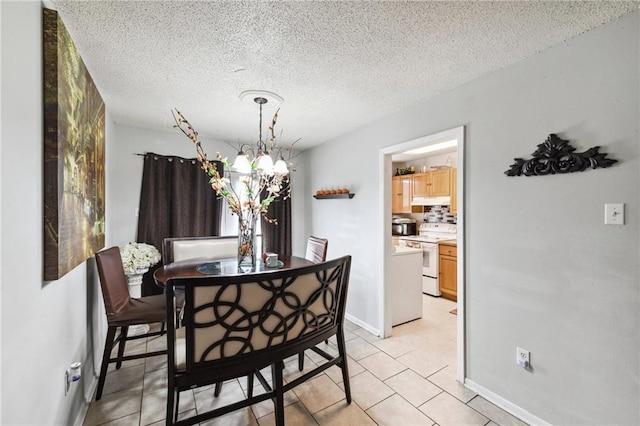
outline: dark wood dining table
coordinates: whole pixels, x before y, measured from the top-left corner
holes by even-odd
[[[314,263],[304,258],[295,256],[279,256],[277,267],[267,267],[260,258],[253,267],[238,267],[237,258],[214,259],[208,258],[200,258],[174,262],[159,268],[154,273],[154,278],[157,285],[164,288],[168,280],[174,278],[194,278],[213,275],[219,276],[222,275],[230,277],[249,274],[261,274],[278,271],[285,269],[290,269],[313,265]]]

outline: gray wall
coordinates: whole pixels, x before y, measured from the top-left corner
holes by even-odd
[[[300,160],[294,193],[294,252],[301,255],[307,233],[329,237],[329,258],[348,253],[354,256],[348,313],[375,329],[379,323],[379,255],[385,234],[377,206],[380,202],[378,149],[465,124],[466,209],[467,361],[469,380],[553,424],[639,424],[640,341],[639,242],[638,43],[638,12],[521,62],[449,92],[306,153]],[[0,2],[2,62],[0,173],[1,269],[1,424],[72,424],[83,412],[84,387],[78,384],[66,398],[63,392],[63,371],[75,360],[85,361],[84,384],[91,378],[93,346],[102,347],[102,309],[91,260],[58,281],[42,282],[42,165],[41,6],[39,2]],[[170,132],[158,132],[107,123],[107,244],[117,244],[135,237],[135,212],[142,161],[131,153],[146,151],[191,156],[188,142]],[[526,157],[553,131],[571,140],[581,150],[597,145],[621,162],[609,169],[553,177],[507,178],[502,173],[515,157]],[[627,202],[627,226],[603,226],[603,202]],[[311,195],[317,188],[347,185],[357,195],[351,200],[314,200]],[[534,369],[531,374],[514,365],[515,346],[530,350]],[[182,143],[182,148],[160,151],[170,143]]]
[[[93,330],[97,331],[96,339],[102,347],[102,331],[106,330],[101,298],[92,259],[83,263],[57,281],[43,282],[43,160],[42,43],[41,2],[0,2],[2,77],[1,100],[2,129],[0,184],[1,222],[1,355],[2,392],[0,424],[71,424],[82,420],[85,408],[85,395],[90,395],[94,382]],[[64,396],[64,373],[73,361],[83,361],[83,379],[72,386],[68,395]],[[111,122],[107,114],[107,152],[110,144]]]
[[[466,327],[467,376],[471,384],[551,424],[639,424],[640,379],[639,194],[639,16],[637,12],[507,68],[491,74],[309,151],[308,189],[347,184],[357,193],[351,201],[338,200],[309,202],[312,232],[328,237],[336,251],[354,254],[348,312],[375,328],[379,325],[378,264],[385,231],[376,207],[382,202],[378,183],[378,149],[461,125],[465,125]],[[581,151],[596,145],[620,162],[613,167],[566,175],[508,178],[503,173],[517,156],[528,158],[549,133],[558,133]],[[603,220],[604,202],[626,202],[626,226],[604,226]],[[515,366],[516,346],[531,350],[532,373]]]

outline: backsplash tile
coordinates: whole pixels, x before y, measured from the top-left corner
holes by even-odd
[[[433,223],[446,223],[457,224],[457,215],[453,213],[450,213],[450,206],[428,206],[424,208],[423,218],[424,222]]]

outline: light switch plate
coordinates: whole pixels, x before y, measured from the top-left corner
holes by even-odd
[[[624,225],[624,203],[605,203],[605,224]]]

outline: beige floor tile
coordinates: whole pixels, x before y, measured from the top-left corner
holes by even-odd
[[[389,338],[372,342],[372,344],[393,358],[397,358],[420,347],[420,342],[416,340],[415,336],[407,335],[395,336],[395,335]]]
[[[382,340],[348,320],[344,323],[353,403],[346,404],[340,368],[334,366],[285,394],[285,416],[287,426],[305,425],[371,425],[374,417],[380,424],[409,425],[436,422],[441,426],[485,424],[489,426],[524,425],[519,420],[465,388],[456,381],[456,316],[448,312],[457,305],[444,299],[424,296],[423,318],[393,328],[393,337]],[[102,400],[91,402],[84,424],[88,426],[101,425],[161,426],[165,424],[166,400],[166,355],[125,362],[120,370],[110,365]],[[193,408],[203,411],[244,399],[247,385],[245,377],[226,381],[219,399],[213,397],[214,385],[204,386],[181,394],[179,418],[191,417],[198,412]],[[269,400],[203,423],[207,425],[238,425],[243,426],[270,425],[274,423],[273,403]],[[164,336],[133,341],[127,344],[128,355],[164,348]],[[284,374],[285,382],[301,375],[297,368],[297,354],[286,360]],[[324,359],[311,351],[305,351],[305,373]],[[320,347],[332,354],[338,353],[335,336],[327,344],[321,342]],[[271,367],[262,370],[268,383],[272,383]],[[265,392],[256,380],[255,394]]]
[[[166,368],[164,369],[154,370],[146,373],[143,378],[144,382],[143,388],[145,392],[155,392],[161,390],[167,390],[167,376],[168,372]]]
[[[104,423],[101,423],[100,426],[129,426],[138,425],[140,420],[140,413],[135,413],[130,415]]]
[[[344,335],[345,341],[354,340],[352,339],[358,338],[358,335],[353,332],[346,329],[344,331]],[[335,345],[337,345],[337,339],[334,335],[333,337],[328,340]]]
[[[384,352],[380,352],[364,358],[359,361],[360,365],[376,376],[379,380],[385,380],[407,369],[405,365],[395,360]]]
[[[477,394],[464,386],[456,379],[456,369],[451,367],[447,367],[430,376],[427,379],[453,396],[466,403],[473,399]]]
[[[345,398],[344,391],[339,387],[326,375],[319,375],[319,376],[304,382],[292,389],[299,399],[312,414],[328,407]]]
[[[91,426],[100,424],[127,416],[135,413],[139,413],[141,408],[142,390],[141,382],[137,387],[128,389],[124,391],[103,395],[99,401],[94,401],[91,403],[83,424],[85,426]]]
[[[458,425],[473,426],[482,426],[489,422],[489,419],[484,416],[447,393],[443,392],[419,407],[421,411],[436,422],[440,426]]]
[[[345,399],[315,414],[314,417],[320,426],[374,426],[377,424],[354,402],[348,405]]]
[[[302,403],[299,402],[285,407],[284,410],[284,414],[285,424],[288,426],[313,426],[318,424]],[[260,426],[275,426],[275,412],[268,415],[260,418],[259,417],[258,422]]]
[[[353,332],[359,329],[360,329],[360,327],[354,323],[348,320],[345,320],[344,323],[344,329]]]
[[[337,356],[339,352],[337,346],[332,343],[327,344],[323,342],[320,344],[316,347],[326,352],[332,356]],[[305,356],[309,358],[317,364],[326,362],[326,358],[318,354],[312,350],[305,350]]]
[[[347,356],[347,366],[349,377],[353,377],[361,373],[365,370],[358,362]],[[335,383],[343,383],[342,371],[340,367],[337,366],[333,366],[326,370],[325,369],[325,374],[331,378]]]
[[[395,392],[369,372],[366,371],[350,379],[351,391],[352,399],[364,410],[366,410],[379,402],[392,395]]]
[[[366,341],[371,342],[382,340],[380,337],[375,334],[374,334],[367,330],[362,328],[359,328],[361,329],[355,331],[354,334]]]
[[[488,401],[480,396],[479,395],[466,404],[501,426],[526,426],[526,424],[507,412]]]
[[[220,407],[245,399],[245,395],[238,381],[233,381],[229,382],[225,382],[222,388],[220,395],[216,398],[214,395],[213,387],[198,392],[194,392],[196,407],[198,413],[202,413]]]
[[[408,369],[386,380],[385,383],[400,395],[416,407],[418,407],[437,395],[442,392],[442,389],[438,387],[413,371],[413,370]]]
[[[317,367],[316,363],[308,357],[305,357],[304,367],[302,371],[299,370],[297,357],[293,360],[284,364],[283,377],[285,382],[289,382],[312,370]]]
[[[149,357],[144,359],[145,367],[145,372],[150,372],[156,370],[163,369],[167,369],[167,359],[166,355],[158,355],[160,356]]]
[[[167,335],[165,334],[161,336],[155,336],[147,338],[147,352],[151,352],[155,351],[166,350],[167,348]]]
[[[103,397],[108,394],[125,390],[141,385],[144,374],[144,364],[141,364],[130,367],[126,367],[124,365],[118,370],[114,370],[107,373],[103,391]]]
[[[166,418],[167,396],[167,390],[164,389],[153,392],[144,391],[142,399],[142,403],[140,417],[140,425],[143,426],[148,425]],[[194,396],[192,391],[183,391],[180,395],[179,413],[187,412],[196,408]]]
[[[379,349],[374,346],[370,343],[361,338],[357,338],[346,342],[346,351],[347,355],[357,361],[367,356],[369,356],[379,351]]]
[[[419,348],[396,359],[423,377],[427,377],[446,367],[449,359],[446,359],[435,349],[428,350],[423,348]]]
[[[380,426],[395,426],[399,424],[417,426],[421,425],[430,426],[435,423],[423,413],[397,394],[395,394],[390,397],[380,402],[367,410],[367,414]]]
[[[262,417],[274,411],[274,402],[270,399],[261,402],[257,404],[252,405],[251,408],[256,418]],[[298,397],[296,395],[293,391],[289,391],[284,394],[284,405],[287,406],[295,403],[299,401]],[[254,396],[266,393],[263,387],[259,385],[254,387]]]

